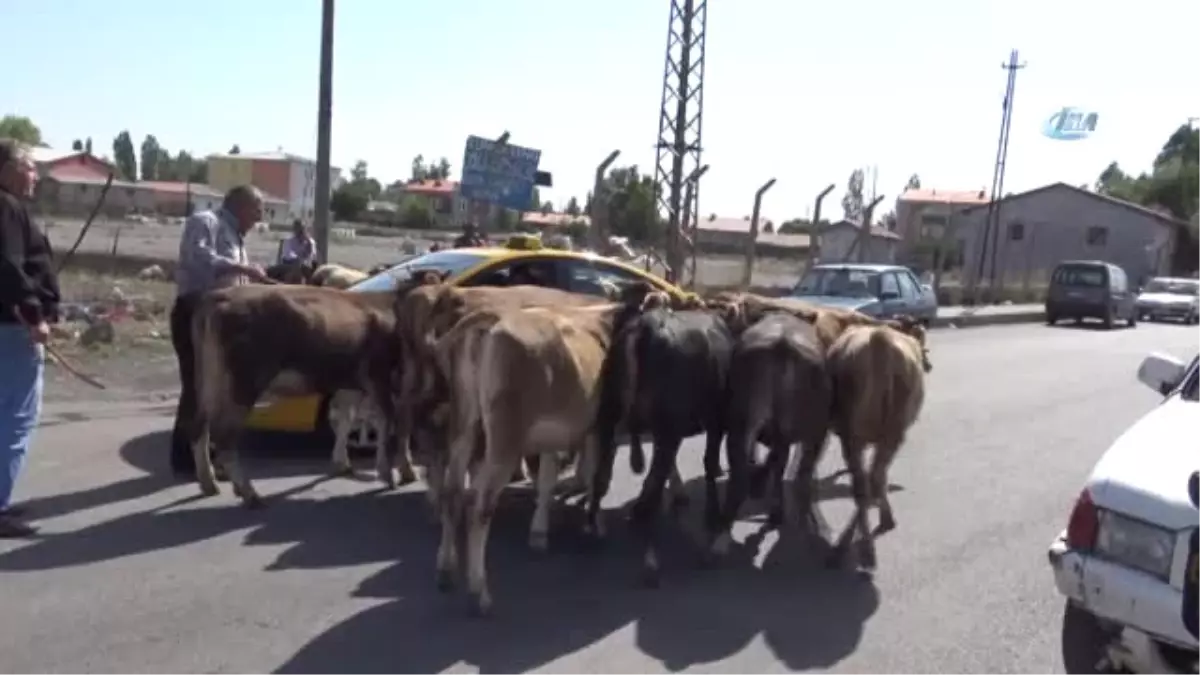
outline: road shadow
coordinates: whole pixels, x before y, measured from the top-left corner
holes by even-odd
[[[156,431],[135,437],[123,443],[118,452],[123,460],[133,466],[144,469],[145,475],[67,493],[31,498],[20,503],[29,510],[30,519],[47,519],[75,512],[84,511],[126,501],[140,499],[170,486],[176,482],[166,469],[167,451],[170,433],[163,431]]]
[[[275,543],[299,538],[302,542],[284,552],[270,569],[306,569],[389,560],[395,563],[359,584],[354,596],[389,600],[335,625],[311,641],[275,671],[282,673],[354,672],[359,673],[438,672],[465,662],[485,673],[521,672],[551,664],[632,625],[637,648],[673,671],[734,656],[761,634],[779,659],[793,670],[828,666],[848,656],[860,642],[864,623],[878,607],[877,591],[869,579],[824,569],[815,561],[823,550],[777,542],[760,570],[744,550],[715,567],[703,567],[693,531],[698,528],[697,508],[690,509],[684,523],[662,526],[662,587],[650,590],[640,583],[640,553],[624,524],[623,507],[605,510],[612,534],[602,546],[582,535],[580,511],[567,505],[556,508],[549,553],[536,554],[525,544],[534,500],[529,491],[514,487],[505,492],[495,518],[488,546],[489,579],[496,613],[488,619],[469,618],[462,590],[442,594],[434,588],[434,561],[439,533],[419,492],[383,496],[368,515],[352,499],[339,506],[329,502],[314,517],[331,519],[331,526],[277,519],[250,534],[246,543]],[[606,672],[642,671],[641,663],[606,663]],[[689,489],[692,505],[703,494]],[[380,527],[394,535],[378,538]]]

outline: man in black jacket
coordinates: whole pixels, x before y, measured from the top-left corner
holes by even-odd
[[[30,217],[24,202],[32,198],[37,179],[36,166],[26,150],[14,141],[0,138],[0,538],[27,537],[37,531],[24,520],[21,507],[12,504],[12,495],[40,415],[43,384],[44,346],[50,335],[48,322],[56,320],[60,296],[56,275],[52,265],[53,254],[47,237]]]

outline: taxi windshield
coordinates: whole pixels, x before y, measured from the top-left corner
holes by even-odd
[[[350,290],[365,292],[374,292],[393,291],[401,281],[411,278],[413,270],[434,271],[453,277],[485,260],[486,256],[479,254],[456,250],[444,250],[420,255],[413,258],[351,286]]]

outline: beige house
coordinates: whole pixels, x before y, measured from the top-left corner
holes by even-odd
[[[952,217],[964,209],[988,203],[989,197],[985,189],[971,190],[908,189],[898,197],[895,210],[896,218],[896,232],[900,240],[897,254],[900,259],[907,260],[922,256],[922,248],[936,246],[943,241],[943,235],[947,227],[953,225]]]

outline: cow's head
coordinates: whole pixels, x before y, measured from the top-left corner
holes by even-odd
[[[899,315],[885,322],[886,325],[911,337],[919,344],[922,355],[923,369],[927,373],[933,369],[929,357],[929,351],[927,345],[927,332],[923,323],[910,315]]]

